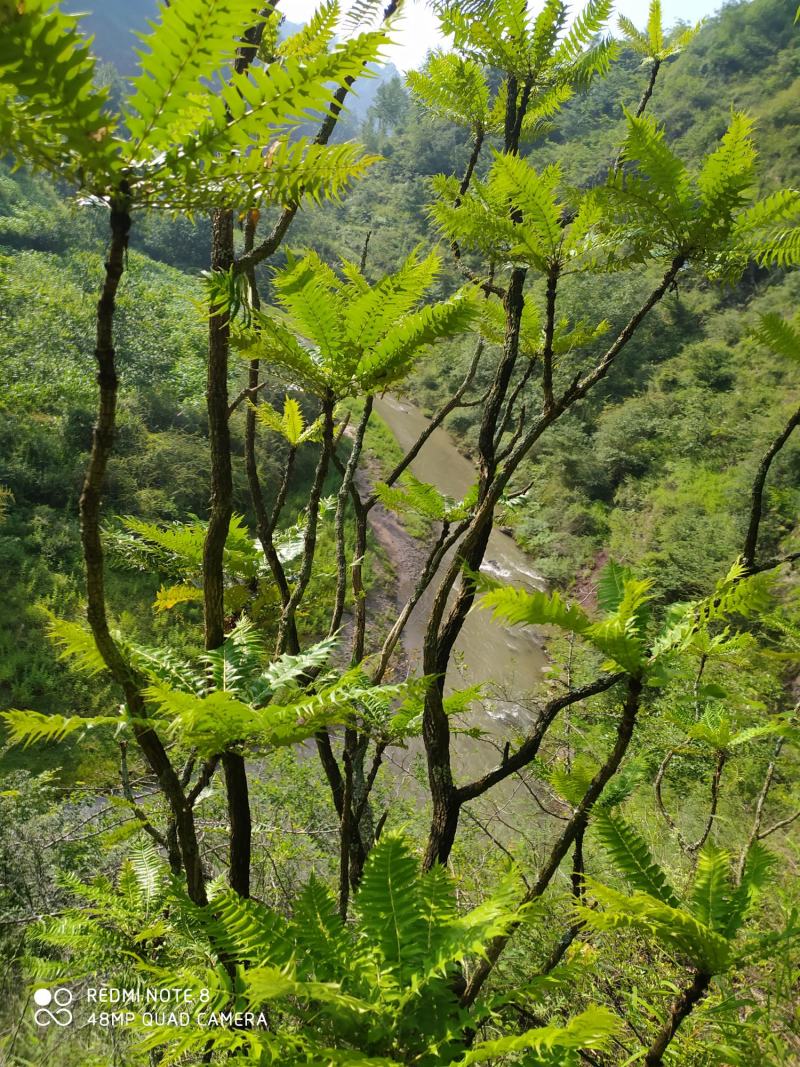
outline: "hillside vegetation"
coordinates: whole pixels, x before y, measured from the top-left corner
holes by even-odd
[[[654,0],[646,28],[617,21],[607,0],[592,0],[570,29],[562,0],[532,12],[522,0],[435,1],[447,46],[404,82],[380,60],[398,3],[326,4],[305,28],[245,0],[108,1],[81,20],[43,0],[0,2],[0,733],[0,1059],[15,1067],[226,1063],[364,1067],[626,1067],[792,1067],[800,1061],[798,701],[800,512],[800,161],[798,25],[785,0],[738,0],[699,27],[673,26]],[[414,476],[418,441],[407,453],[375,412],[386,395],[422,409],[474,464],[475,482],[458,500]],[[94,1013],[88,989],[165,989],[160,1015]],[[503,638],[486,644],[490,681],[476,684],[461,642],[468,627]],[[508,580],[488,546],[511,535],[530,563]],[[75,1026],[47,1025],[60,1003],[31,999],[40,987],[69,989]],[[528,656],[535,685],[519,685],[514,656]],[[133,29],[147,33],[138,60],[130,45]]]

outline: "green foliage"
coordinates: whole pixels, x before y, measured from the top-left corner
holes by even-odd
[[[598,906],[579,904],[576,911],[590,928],[601,930],[635,929],[655,938],[670,951],[678,951],[703,974],[714,975],[724,972],[735,961],[734,941],[760,893],[772,878],[773,858],[758,844],[752,845],[739,886],[733,882],[730,854],[709,842],[700,853],[690,896],[684,903],[680,902],[666,880],[666,875],[654,862],[641,835],[618,814],[601,811],[593,818],[601,840],[619,871],[636,891],[628,896],[587,877],[586,886]]]
[[[742,114],[734,113],[718,147],[701,162],[696,178],[666,143],[664,130],[648,114],[638,117],[626,112],[628,131],[623,147],[623,157],[633,168],[614,172],[599,196],[607,223],[621,240],[628,243],[632,257],[645,257],[653,246],[661,247],[663,255],[678,256],[710,274],[738,278],[750,256],[762,263],[790,264],[796,231],[784,231],[784,222],[800,215],[800,193],[787,189],[779,200],[754,197],[756,152],[752,137],[752,121]]]
[[[110,141],[114,122],[106,111],[106,93],[95,88],[95,64],[89,53],[88,41],[80,34],[78,17],[64,14],[45,0],[26,0],[23,4],[4,0],[0,13],[0,99],[2,106],[0,125],[0,143],[17,155],[74,183],[113,171],[116,163]]]
[[[429,173],[463,173],[468,149],[454,123],[498,141],[524,90],[531,96],[519,140],[540,139],[536,157],[480,162],[466,198],[455,179],[437,181],[442,234],[492,261],[497,285],[508,265],[529,267],[518,372],[532,372],[546,342],[540,271],[560,267],[559,314],[550,339],[557,384],[573,382],[604,333],[621,328],[676,254],[709,275],[743,280],[719,297],[685,272],[594,395],[544,437],[518,482],[532,487],[503,514],[542,571],[578,586],[572,594],[493,591],[484,599],[509,623],[551,626],[568,637],[570,686],[594,677],[597,661],[650,682],[628,770],[605,790],[586,840],[587,870],[594,871],[596,839],[634,895],[588,882],[586,926],[656,937],[668,952],[656,957],[635,938],[601,938],[550,976],[534,976],[556,935],[576,920],[556,879],[539,918],[515,907],[525,893],[471,824],[454,855],[455,884],[441,868],[421,877],[411,850],[383,831],[348,924],[322,877],[295,891],[312,866],[331,874],[338,861],[337,821],[317,765],[286,748],[324,725],[357,724],[363,745],[422,734],[421,685],[372,687],[364,674],[330,669],[331,641],[270,664],[258,604],[278,602],[248,527],[240,454],[233,454],[237,517],[225,553],[226,609],[237,622],[220,650],[199,655],[190,621],[197,616],[205,498],[201,331],[179,308],[198,287],[131,252],[131,292],[121,293],[119,460],[109,468],[109,512],[132,516],[105,536],[110,556],[130,569],[109,574],[112,610],[126,657],[150,686],[151,712],[177,757],[235,751],[251,757],[255,898],[245,902],[213,882],[209,909],[192,909],[151,849],[137,849],[119,877],[87,887],[36,873],[7,913],[25,814],[5,832],[0,873],[4,947],[21,920],[61,908],[68,892],[78,907],[41,925],[43,957],[35,969],[12,950],[8,981],[86,978],[212,988],[217,1008],[268,1011],[269,1026],[213,1030],[214,1053],[246,1062],[458,1065],[499,1060],[564,1067],[592,1058],[640,1057],[632,1032],[650,1033],[658,997],[680,985],[680,963],[721,971],[718,983],[671,1055],[682,1063],[790,1064],[794,963],[781,929],[794,905],[792,840],[775,835],[781,868],[756,846],[738,887],[729,869],[777,741],[785,758],[767,799],[778,821],[790,817],[797,723],[777,711],[797,644],[781,578],[724,570],[739,550],[752,471],[794,391],[796,285],[767,268],[796,261],[798,194],[774,186],[796,172],[791,58],[773,0],[731,6],[694,40],[665,34],[656,2],[641,46],[648,63],[683,51],[661,75],[652,100],[667,129],[629,119],[624,169],[606,184],[621,99],[634,105],[643,89],[629,53],[590,97],[577,95],[612,52],[597,40],[608,6],[592,3],[569,31],[559,2],[533,17],[519,4],[477,2],[446,8],[460,53],[434,56],[411,83],[432,124],[423,127],[397,84],[385,97],[383,163],[350,204],[308,225],[299,242],[319,250],[276,274],[276,306],[253,318],[243,278],[215,277],[245,352],[267,362],[271,403],[258,407],[269,450],[258,455],[265,486],[277,481],[278,454],[298,448],[290,507],[301,509],[319,427],[291,387],[346,396],[396,387],[411,372],[414,399],[436,407],[463,372],[468,345],[425,346],[480,327],[487,345],[473,387],[482,396],[507,325],[500,301],[452,297],[454,274],[411,249],[423,236],[423,187]],[[220,87],[250,9],[237,1],[180,2],[163,9],[127,107],[129,143],[107,95],[52,84],[54,168],[24,86],[38,66],[81,79],[80,41],[65,22],[58,55],[16,31],[0,45],[0,134],[16,153],[105,198],[122,161],[129,163],[134,204],[203,209],[210,203],[274,205],[335,194],[370,161],[355,146],[315,147],[297,127],[325,112],[335,87],[361,71],[373,43],[334,44],[338,8],[327,3],[301,32],[280,42],[273,17],[253,71]],[[89,633],[72,623],[55,623],[65,661],[29,655],[31,635],[43,630],[41,602],[70,617],[81,608],[74,504],[91,429],[90,319],[101,212],[72,212],[26,177],[0,178],[4,402],[0,479],[15,495],[0,535],[0,558],[10,582],[0,683],[18,687],[21,660],[34,712],[5,713],[11,743],[81,738],[87,777],[100,778],[93,735],[124,731]],[[616,716],[617,690],[559,716],[524,784],[484,825],[533,869],[561,823],[537,818],[549,787],[574,807],[595,774]],[[645,779],[671,744],[682,745],[670,805],[682,825],[706,820],[709,755],[748,751],[725,776],[713,835],[684,894],[680,856],[658,865],[637,826],[662,860],[669,846],[651,831]],[[797,451],[789,447],[774,468],[765,497],[764,540],[770,551],[794,549]],[[377,493],[385,504],[432,522],[458,522],[473,507],[410,477]],[[492,981],[497,994],[466,1012],[456,993],[493,937],[523,920]],[[227,814],[221,783],[201,794],[204,861],[211,877],[223,870]],[[55,1047],[13,1025],[19,1058],[91,1063],[85,1031]],[[206,1057],[210,1032],[189,1027],[140,1035],[175,1063]],[[377,782],[371,802],[421,835],[418,792]],[[75,826],[34,822],[39,857],[72,846],[86,812],[75,809]],[[103,136],[86,148],[69,115],[101,107]],[[473,685],[446,694],[444,714],[471,714],[485,690]],[[277,539],[290,581],[305,529],[303,518]],[[769,937],[746,934],[754,903],[774,876],[782,880],[759,924]],[[319,552],[309,612],[323,610],[332,555]],[[757,168],[748,119],[724,117],[731,93],[757,122],[764,162]],[[164,219],[152,246],[168,258],[185,230]],[[150,1053],[120,1032],[113,1047],[121,1062],[145,1063]],[[481,403],[459,410],[447,425],[463,434],[483,416]],[[612,986],[615,1014],[631,1024],[623,1033],[594,1001]],[[357,258],[367,227],[374,229],[367,272],[336,256]],[[154,570],[164,582],[156,603],[188,610],[151,616]],[[566,638],[548,640],[553,691]],[[487,764],[458,736],[455,771],[474,760]],[[483,741],[512,744],[512,727],[500,720]],[[161,797],[143,799],[157,829],[166,825]],[[2,64],[6,47],[30,53],[24,69]],[[141,820],[114,799],[127,818],[113,833],[141,832]],[[758,325],[754,336],[778,361],[744,338],[743,311]],[[617,562],[599,572],[598,552],[610,545]],[[195,266],[204,260],[198,231],[191,231]],[[354,20],[370,19],[376,5],[356,4]],[[28,2],[37,19],[66,19]],[[608,810],[625,798],[628,822]],[[114,864],[93,850],[93,870]],[[492,823],[508,816],[511,840]]]
[[[606,39],[594,42],[611,14],[611,4],[604,0],[593,0],[583,9],[566,35],[567,5],[559,0],[550,0],[536,17],[532,17],[524,0],[506,0],[502,3],[481,5],[474,9],[446,1],[438,5],[443,32],[453,34],[455,50],[485,67],[493,67],[529,86],[534,108],[537,100],[537,93],[557,85],[585,87],[592,77],[607,70],[614,53],[613,43]]]
[[[96,716],[92,717],[76,716],[65,716],[53,713],[43,713],[30,710],[9,709],[0,713],[0,717],[6,725],[8,744],[30,746],[36,744],[61,742],[73,734],[93,729],[98,726],[114,726],[118,728],[124,725],[124,721],[119,717],[111,716]]]
[[[623,15],[618,15],[618,24],[627,45],[636,53],[642,57],[644,62],[662,62],[680,53],[695,37],[703,24],[703,19],[693,26],[678,28],[669,35],[664,32],[661,0],[651,0],[649,8],[646,31],[639,30],[631,20]]]
[[[655,863],[643,839],[621,816],[601,808],[593,817],[592,824],[603,846],[613,861],[616,869],[622,874],[635,890],[643,892],[672,907],[679,907],[679,901],[674,891],[670,886],[663,871]]]
[[[538,591],[531,593],[519,588],[497,587],[482,598],[482,607],[493,608],[495,616],[517,625],[550,625],[580,636],[611,660],[610,666],[622,669],[639,677],[645,668],[647,657],[644,629],[648,618],[649,582],[624,576],[621,595],[613,610],[609,610],[601,620],[593,623],[588,614],[578,605],[565,603],[558,592],[548,594]],[[611,574],[619,577],[620,571],[612,570]]]
[[[604,1049],[618,1026],[608,1011],[593,1007],[560,1025],[555,1022],[500,1039],[466,1042],[473,1017],[460,1006],[452,983],[459,966],[480,956],[491,939],[526,917],[518,910],[519,877],[510,874],[485,901],[467,910],[458,907],[453,879],[440,866],[423,875],[408,843],[397,834],[385,834],[370,855],[356,900],[354,922],[342,925],[334,898],[322,882],[312,877],[296,900],[292,918],[223,889],[204,910],[191,905],[169,881],[150,848],[140,849],[122,869],[116,884],[103,879],[87,886],[74,879],[70,885],[83,905],[46,924],[35,935],[39,946],[77,951],[88,968],[111,969],[118,981],[146,975],[149,984],[195,989],[204,984],[211,994],[205,1010],[260,1013],[269,1005],[270,1026],[236,1031],[218,1028],[155,1026],[141,1033],[141,1048],[165,1050],[168,1063],[181,1054],[237,1049],[246,1062],[381,1064],[412,1061],[424,1067],[466,1067],[511,1052],[526,1052],[525,1062],[540,1067],[573,1067],[579,1048]],[[241,961],[234,975],[209,963],[220,952]],[[160,945],[154,960],[145,953],[155,941]],[[40,975],[53,972],[43,959],[38,965]]]
[[[143,570],[156,570],[168,575],[197,578],[202,570],[202,557],[207,525],[204,521],[177,522],[164,526],[130,516],[121,520],[121,528],[107,531],[107,540],[113,558],[122,565]],[[245,580],[254,578],[263,567],[262,559],[242,517],[235,514],[231,519],[224,554],[224,565],[227,573],[234,577]]]
[[[467,517],[475,501],[476,489],[467,495],[463,501],[453,501],[439,492],[432,484],[421,482],[411,474],[405,474],[400,487],[389,486],[381,482],[375,484],[375,492],[382,504],[389,509],[403,515],[412,512],[432,521],[454,522]]]
[[[312,115],[325,115],[337,87],[359,76],[387,39],[382,31],[368,31],[328,49],[330,30],[324,18],[302,34],[296,47],[284,45],[278,57],[264,67],[253,64],[245,71],[229,70],[213,92],[207,89],[223,72],[260,9],[249,0],[179,0],[160,9],[160,20],[145,41],[140,70],[121,115],[110,114],[104,93],[94,90],[95,66],[74,17],[66,16],[37,0],[10,7],[4,14],[3,50],[0,54],[0,86],[6,116],[0,129],[0,139],[16,155],[69,180],[90,194],[127,204],[157,206],[176,212],[217,205],[243,208],[273,199],[286,203],[337,197],[348,181],[374,161],[352,144],[326,146],[291,136],[295,125]]]
[[[293,449],[307,442],[318,440],[322,430],[322,422],[318,419],[307,426],[298,401],[287,395],[285,399],[283,412],[280,416],[270,404],[259,404],[255,409],[258,420],[266,428],[281,435]]]
[[[800,315],[796,314],[793,318],[787,319],[773,313],[766,313],[759,316],[758,325],[753,331],[753,338],[776,354],[789,360],[800,361]]]
[[[150,148],[169,150],[185,131],[187,102],[198,101],[207,83],[212,81],[220,70],[233,61],[238,43],[231,28],[251,25],[258,14],[257,5],[250,0],[218,0],[202,5],[181,1],[161,8],[160,22],[144,39],[140,59],[141,72],[132,80],[132,93],[126,104],[126,123],[131,140],[132,159],[137,159]]]
[[[371,285],[355,264],[343,260],[341,277],[314,253],[293,260],[273,277],[277,305],[271,313],[256,313],[254,330],[242,330],[236,342],[243,351],[285,371],[307,390],[325,396],[329,392],[338,398],[385,389],[408,372],[411,366],[429,346],[465,330],[477,317],[477,306],[471,292],[462,289],[445,301],[422,306],[422,300],[441,271],[439,255],[433,252],[423,258],[413,252],[398,270]]]

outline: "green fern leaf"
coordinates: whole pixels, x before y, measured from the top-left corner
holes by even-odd
[[[485,128],[489,123],[489,89],[483,69],[476,61],[455,54],[437,51],[430,54],[423,69],[419,71],[409,71],[407,78],[408,84],[414,96],[427,111],[449,122],[468,127]]]
[[[725,971],[731,959],[731,946],[726,938],[706,926],[685,910],[671,906],[645,893],[621,894],[587,877],[585,883],[587,891],[600,906],[579,905],[575,907],[576,916],[590,928],[602,930],[635,929],[647,935],[655,936],[669,951],[676,951],[686,956],[695,967],[709,974],[719,974]]]
[[[699,921],[710,928],[727,936],[731,917],[731,906],[730,857],[729,853],[708,842],[699,854],[690,903],[691,911]]]
[[[329,889],[312,874],[297,901],[291,929],[299,952],[300,969],[318,981],[325,982],[340,980],[343,975],[355,971],[358,965],[358,956],[341,920],[336,903]]]
[[[747,855],[740,884],[731,892],[728,919],[724,932],[729,939],[734,938],[743,925],[754,905],[765,888],[775,880],[776,857],[757,841],[751,845]]]
[[[96,75],[95,62],[89,51],[89,40],[80,32],[78,17],[65,14],[47,0],[25,0],[25,3],[5,3],[0,24],[0,99],[2,103],[0,122],[0,143],[23,160],[71,182],[87,183],[93,189],[104,192],[118,167],[116,147],[112,136],[114,122],[106,110],[107,92],[95,88]]]
[[[578,634],[586,633],[591,624],[590,619],[579,605],[565,603],[557,591],[547,594],[539,591],[529,592],[521,588],[501,587],[486,594],[481,601],[481,606],[488,609],[493,609],[494,616],[515,625],[555,625],[562,629]]]
[[[67,717],[56,714],[47,714],[29,710],[10,709],[0,713],[7,730],[7,739],[9,744],[27,747],[33,744],[59,742],[77,732],[86,731],[99,726],[120,726],[125,722],[119,716],[96,716],[92,717],[72,716]]]
[[[427,936],[424,902],[419,887],[418,863],[403,838],[395,834],[384,834],[369,856],[356,902],[362,931],[368,945],[374,945],[379,952],[382,965],[391,972],[399,983],[407,982],[418,968],[420,955]]]
[[[599,575],[597,586],[597,599],[598,605],[604,612],[609,613],[617,611],[625,593],[625,583],[633,577],[630,568],[618,564],[610,558]]]
[[[787,319],[775,313],[767,313],[758,315],[758,326],[752,331],[752,336],[762,344],[784,358],[795,361],[800,361],[800,315]]]
[[[48,635],[59,648],[59,659],[69,662],[77,671],[93,676],[105,670],[106,666],[91,632],[79,624],[51,616],[48,626]]]
[[[679,899],[669,884],[665,874],[655,863],[646,844],[636,830],[627,823],[620,814],[597,808],[592,819],[592,825],[617,868],[636,890],[648,894],[658,900],[675,908],[680,907]]]
[[[563,1026],[554,1024],[530,1030],[518,1036],[506,1036],[493,1040],[480,1042],[462,1058],[452,1063],[449,1067],[469,1067],[473,1064],[496,1062],[498,1057],[504,1058],[507,1054],[524,1053],[524,1063],[537,1067],[569,1067],[581,1063],[577,1050],[602,1050],[608,1047],[612,1039],[621,1029],[621,1021],[609,1010],[602,1007],[592,1007],[572,1018]]]
[[[243,32],[258,20],[260,6],[253,0],[172,0],[169,4],[161,4],[158,22],[143,40],[144,49],[140,54],[141,72],[133,79],[131,96],[127,102],[127,124],[130,136],[130,155],[133,160],[139,159],[142,153],[172,147],[176,138],[176,127],[182,127],[186,100],[194,94],[208,91],[206,86],[234,56]]]

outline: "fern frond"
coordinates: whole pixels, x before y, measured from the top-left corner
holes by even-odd
[[[581,10],[573,22],[568,33],[561,42],[554,56],[555,63],[573,63],[580,58],[582,52],[589,46],[604,27],[610,18],[613,7],[613,0],[589,0],[585,7]]]
[[[478,318],[479,310],[474,288],[460,290],[448,299],[407,314],[397,326],[361,357],[355,369],[355,374],[362,390],[369,392],[385,388],[408,372],[416,358],[426,349],[440,341],[463,333]]]
[[[375,494],[384,507],[401,515],[413,512],[432,521],[442,521],[447,514],[449,501],[432,484],[419,481],[413,476],[408,476],[404,479],[402,487],[390,486],[378,481],[374,487]]]
[[[650,43],[647,35],[641,32],[627,16],[620,14],[618,17],[618,24],[627,43],[639,54],[646,57],[651,56]]]
[[[105,663],[98,649],[91,631],[77,623],[51,616],[48,626],[48,636],[59,648],[59,659],[68,662],[78,671],[93,676],[106,669]]]
[[[776,266],[783,269],[800,264],[800,225],[791,229],[778,231],[760,240],[752,242],[750,247],[757,263],[762,267],[771,266]]]
[[[160,897],[168,877],[168,868],[156,851],[151,841],[144,840],[130,848],[129,861],[136,879],[140,900],[144,907],[149,906],[156,898]]]
[[[195,668],[169,648],[154,648],[126,642],[125,649],[133,666],[152,679],[161,681],[176,689],[194,693],[202,693],[206,683],[204,672]]]
[[[427,935],[424,903],[419,890],[418,862],[403,838],[395,834],[384,834],[368,857],[356,903],[361,927],[367,942],[378,949],[383,966],[392,972],[398,982],[408,981],[414,973]]]
[[[328,664],[339,642],[337,635],[315,644],[296,656],[286,652],[265,668],[261,677],[265,685],[271,693],[276,695],[299,680],[304,675],[309,674]]]
[[[168,587],[163,586],[158,590],[153,604],[154,610],[158,613],[169,611],[180,605],[191,603],[202,603],[203,597],[203,591],[201,587],[185,583],[180,583]]]
[[[696,617],[701,624],[706,624],[735,615],[750,618],[766,613],[771,607],[774,601],[774,585],[777,577],[773,574],[768,572],[747,575],[742,560],[737,560],[723,580],[719,582],[713,595],[699,602],[696,607]]]
[[[292,57],[303,60],[313,58],[326,51],[334,38],[341,11],[339,0],[325,0],[313,13],[308,21],[296,32],[278,43],[278,51],[281,56]]]
[[[662,52],[664,45],[664,38],[662,18],[661,0],[650,0],[648,15],[647,32],[648,40],[652,54],[658,55]]]
[[[345,33],[350,33],[363,26],[372,24],[382,12],[384,5],[384,0],[355,0],[342,22],[342,27]]]
[[[118,167],[113,131],[114,121],[106,110],[107,92],[95,88],[96,67],[89,49],[90,42],[80,31],[78,17],[61,13],[57,6],[45,0],[28,0],[24,3],[5,3],[0,16],[0,94],[3,114],[0,118],[0,141],[20,158],[71,182],[86,182],[94,188],[104,189]]]
[[[216,952],[250,965],[269,965],[281,968],[286,967],[293,957],[293,942],[287,920],[277,913],[257,901],[242,898],[239,894],[226,889],[214,897],[210,905],[197,916],[203,931]]]
[[[645,893],[675,908],[680,907],[680,902],[675,892],[671,887],[663,871],[654,861],[645,842],[636,830],[619,814],[602,809],[596,809],[592,819],[592,824],[603,846],[620,872],[637,891]]]
[[[88,717],[41,713],[35,711],[10,709],[0,713],[0,717],[6,725],[8,744],[28,747],[34,744],[58,742],[77,732],[90,730],[99,726],[119,726],[125,722],[118,716],[100,716]]]
[[[788,319],[774,313],[767,313],[758,315],[758,325],[752,332],[752,336],[763,345],[779,355],[790,360],[800,361],[800,314]]]
[[[502,587],[494,590],[482,597],[481,606],[493,610],[494,616],[515,625],[554,625],[562,629],[578,634],[585,633],[591,624],[589,617],[578,604],[566,604],[557,590],[550,594],[538,591],[530,592],[521,588]]]
[[[787,222],[800,216],[800,191],[790,188],[775,191],[742,211],[737,218],[735,225],[735,234],[742,236],[758,232],[768,226]]]
[[[623,148],[624,159],[635,162],[639,171],[661,198],[668,202],[684,201],[688,192],[690,180],[688,170],[684,164],[666,144],[664,128],[659,127],[653,118],[645,114],[639,117],[626,110],[628,132]]]
[[[775,880],[776,857],[757,841],[751,845],[747,855],[740,884],[731,892],[728,913],[728,918],[724,931],[725,936],[732,939],[739,932],[754,905],[765,888]]]
[[[630,568],[616,563],[613,559],[609,559],[598,577],[596,594],[598,605],[602,611],[609,613],[616,612],[625,594],[626,582],[633,578],[633,574]]]
[[[208,682],[214,689],[237,695],[248,692],[248,682],[259,674],[265,655],[265,645],[264,638],[246,615],[242,615],[219,648],[208,651],[200,658],[205,667]]]
[[[622,1022],[609,1010],[602,1007],[592,1007],[573,1017],[563,1027],[555,1023],[530,1030],[518,1036],[506,1036],[493,1040],[479,1042],[462,1058],[452,1063],[449,1067],[469,1067],[473,1064],[497,1062],[497,1057],[505,1058],[506,1054],[523,1053],[525,1063],[535,1067],[571,1067],[580,1063],[578,1050],[602,1050],[608,1047],[612,1038],[620,1032]]]
[[[645,893],[622,894],[587,877],[585,883],[587,892],[599,906],[577,905],[574,911],[589,928],[601,930],[633,929],[655,937],[669,950],[679,952],[688,958],[695,967],[709,974],[719,974],[725,971],[731,958],[731,947],[728,940],[699,921],[684,909],[671,906]]]
[[[357,954],[340,917],[335,899],[329,889],[312,874],[297,901],[291,927],[298,952],[298,957],[302,970],[319,981],[328,982],[337,980],[345,973],[355,970],[358,964]]]
[[[421,258],[415,250],[396,270],[370,285],[354,264],[344,263],[342,278],[313,253],[290,260],[286,268],[275,273],[276,308],[269,314],[257,315],[258,330],[254,337],[240,336],[238,344],[261,353],[263,359],[291,370],[306,388],[320,394],[330,390],[340,397],[385,388],[407,371],[425,347],[464,330],[478,315],[474,294],[464,290],[441,302],[419,307],[441,268],[440,258],[435,252]]]
[[[710,219],[717,225],[721,217],[729,217],[745,203],[746,195],[755,182],[755,164],[757,156],[752,138],[753,121],[742,113],[735,113],[717,149],[704,159],[697,181],[701,199]]]
[[[489,89],[483,69],[475,60],[463,57],[453,52],[446,53],[437,50],[430,55],[422,71],[409,71],[407,78],[408,84],[414,96],[425,109],[434,115],[456,124],[476,128],[485,128],[489,123]]]
[[[564,205],[558,202],[557,191],[561,181],[561,170],[557,164],[545,168],[539,173],[522,157],[509,155],[499,155],[493,165],[489,181],[496,195],[507,202],[509,208],[521,212],[524,221],[515,229],[520,247],[531,253],[540,263],[554,257],[563,237],[560,222]]]
[[[172,0],[160,7],[158,22],[143,40],[144,49],[140,53],[141,72],[132,81],[133,92],[126,105],[126,120],[131,142],[129,150],[132,160],[137,161],[142,153],[171,147],[176,139],[176,126],[181,127],[184,121],[185,101],[195,93],[208,92],[207,85],[234,56],[243,32],[258,20],[260,5],[252,0]]]

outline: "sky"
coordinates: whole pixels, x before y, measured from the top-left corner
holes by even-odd
[[[417,67],[422,61],[427,51],[440,43],[435,16],[428,5],[420,0],[407,0],[405,14],[396,34],[397,44],[388,50],[387,57],[402,71]],[[695,21],[716,11],[722,0],[663,0],[664,19],[667,26],[678,20]],[[291,22],[305,22],[318,5],[314,0],[283,0],[279,8]],[[616,11],[630,17],[637,26],[645,27],[649,0],[617,0]],[[574,9],[579,10],[582,5],[577,1]]]

